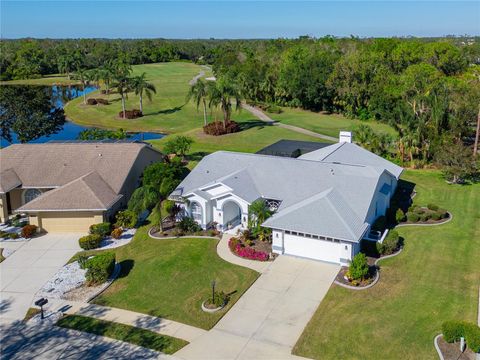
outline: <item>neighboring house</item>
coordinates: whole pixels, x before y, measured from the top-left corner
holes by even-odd
[[[140,184],[143,171],[145,167],[155,162],[162,161],[162,154],[147,144],[139,142],[51,142],[42,144],[15,144],[0,150],[0,219],[2,223],[13,213],[28,214],[30,222],[49,232],[80,232],[87,231],[90,225],[109,220],[117,210],[125,206],[132,193]]]
[[[201,161],[171,195],[184,209],[184,216],[192,216],[204,229],[215,222],[222,231],[234,228],[246,228],[248,223],[248,207],[255,200],[264,199],[276,213],[262,224],[272,230],[274,252],[342,264],[347,264],[359,250],[361,241],[377,218],[385,214],[403,169],[392,163],[352,143],[342,142],[303,155],[296,159],[292,158],[220,151],[207,156]]]

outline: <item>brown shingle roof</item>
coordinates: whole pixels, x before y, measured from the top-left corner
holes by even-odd
[[[119,192],[129,172],[141,150],[148,146],[142,143],[96,143],[55,143],[33,144],[14,144],[0,150],[0,173],[7,169],[14,169],[24,187],[59,187],[95,170],[115,192]]]
[[[11,190],[16,187],[20,186],[22,183],[21,181],[13,169],[5,169],[0,172],[0,193],[5,193]]]
[[[17,210],[18,212],[27,211],[54,211],[77,210],[106,210],[122,197],[122,195],[117,195],[105,181],[101,178],[99,174],[94,171],[61,187],[44,193],[40,196],[26,204]]]
[[[92,143],[56,143],[34,144],[15,144],[0,150],[0,163],[1,189],[7,189],[5,192],[16,186],[39,188],[57,188],[43,194],[36,199],[21,207],[18,211],[57,210],[94,210],[107,209],[121,197],[122,190],[127,181],[133,181],[128,176],[137,159],[141,156],[145,156],[144,151],[153,151],[161,161],[161,154],[144,143],[106,143],[94,142]]]

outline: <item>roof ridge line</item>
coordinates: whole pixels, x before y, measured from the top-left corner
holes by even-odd
[[[356,238],[356,235],[350,226],[345,220],[328,196],[326,196],[327,201],[335,212],[338,217],[351,234],[353,238]],[[338,196],[344,201],[343,195],[339,192],[332,188],[332,192],[335,191],[337,197]],[[351,212],[358,218],[358,216],[353,210],[348,203],[349,202],[345,202]]]

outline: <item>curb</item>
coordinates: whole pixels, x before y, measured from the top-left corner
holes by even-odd
[[[438,339],[444,335],[442,334],[438,334],[434,339],[434,346],[436,350],[440,360],[445,360],[441,351],[438,345]]]
[[[333,280],[335,284],[347,289],[361,291],[359,290],[364,290],[368,289],[372,287],[379,281],[380,277],[380,270],[378,266],[378,262],[382,260],[394,257],[398,255],[403,251],[403,247],[402,247],[394,254],[384,256],[377,259],[374,263],[374,264],[377,268],[376,277],[372,283],[366,286],[362,287],[355,287],[350,285],[344,284],[336,280]]]

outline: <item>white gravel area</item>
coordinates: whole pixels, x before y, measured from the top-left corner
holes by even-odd
[[[106,238],[100,243],[100,247],[97,249],[106,249],[115,248],[128,244],[133,238],[135,234],[137,229],[133,228],[135,229],[129,229],[124,231],[119,239],[115,239],[111,237]]]
[[[51,298],[62,299],[65,293],[81,286],[86,280],[85,276],[86,270],[80,268],[79,263],[76,261],[62,267],[41,289],[37,292],[36,297],[42,297]]]

